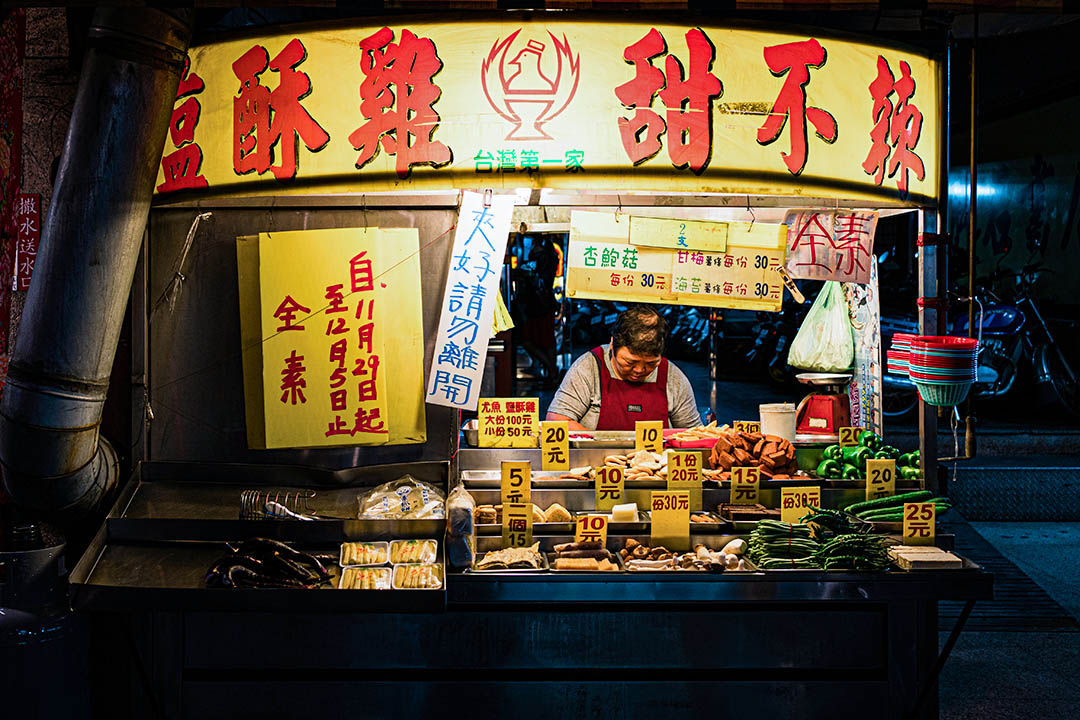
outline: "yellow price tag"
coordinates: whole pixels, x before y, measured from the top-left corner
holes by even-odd
[[[842,447],[858,446],[858,437],[863,428],[859,427],[851,427],[845,426],[838,429],[838,444]]]
[[[583,515],[576,518],[575,542],[600,542],[602,547],[606,545],[608,526],[608,516],[604,515]]]
[[[934,545],[936,529],[936,509],[933,503],[905,503],[904,508],[903,533],[903,545]]]
[[[678,491],[652,491],[650,505],[651,515],[651,546],[664,546],[670,550],[684,552],[690,550],[689,532],[690,506],[689,492],[684,490]]]
[[[668,450],[667,455],[667,490],[689,490],[690,496],[691,510],[696,511],[702,509],[702,454],[698,452],[676,451]]]
[[[527,461],[504,461],[501,465],[501,502],[505,508],[506,504],[518,503],[531,504],[531,464]]]
[[[542,471],[566,471],[570,470],[569,451],[569,430],[567,421],[543,421],[540,426]]]
[[[529,547],[532,543],[533,520],[531,503],[504,503],[502,509],[502,547]]]
[[[539,398],[480,398],[478,405],[478,441],[480,447],[526,448],[537,447]]]
[[[895,483],[896,475],[895,460],[886,458],[884,459],[869,459],[866,463],[866,501],[895,495]]]
[[[595,485],[595,509],[603,511],[610,511],[614,505],[623,503],[624,487],[624,471],[622,467],[616,466],[605,466],[597,469]]]
[[[635,423],[635,450],[638,451],[644,450],[658,454],[663,452],[663,421],[639,421]]]
[[[758,467],[747,467],[737,466],[731,468],[731,482],[730,503],[735,504],[750,505],[757,504],[760,484],[760,471]]]
[[[751,421],[733,421],[733,426],[736,431],[740,432],[755,433],[760,432],[761,422]]]
[[[798,487],[781,488],[781,521],[788,523],[798,523],[803,516],[807,514],[807,508],[811,506],[821,508],[821,488],[804,486]]]

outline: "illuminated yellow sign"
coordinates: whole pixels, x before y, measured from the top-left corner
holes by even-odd
[[[193,47],[176,100],[157,185],[159,195],[184,191],[238,195],[446,188],[514,187],[784,194],[915,204],[937,197],[941,138],[939,110],[942,87],[940,64],[915,51],[838,39],[822,34],[627,22],[531,21],[506,15],[489,22],[418,22],[398,16],[391,25],[282,29],[272,34]]]

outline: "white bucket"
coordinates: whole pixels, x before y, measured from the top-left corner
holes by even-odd
[[[779,436],[793,443],[795,439],[796,423],[796,406],[792,403],[776,403],[772,404],[761,404],[759,408],[762,433]]]

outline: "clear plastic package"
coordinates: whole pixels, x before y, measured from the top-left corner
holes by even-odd
[[[441,564],[400,564],[393,567],[393,589],[441,589],[443,584],[443,573]]]
[[[416,540],[390,540],[390,560],[392,564],[413,563],[434,563],[437,559],[437,541],[432,539]]]
[[[391,586],[391,569],[387,567],[344,567],[340,578],[338,589],[373,590],[388,590]]]
[[[443,493],[432,485],[418,480],[407,474],[395,480],[375,487],[358,498],[359,506],[358,518],[363,519],[437,519],[445,517],[445,499]]]
[[[387,542],[346,542],[341,545],[339,563],[342,567],[359,566],[372,566],[383,565],[387,563],[390,555]]]

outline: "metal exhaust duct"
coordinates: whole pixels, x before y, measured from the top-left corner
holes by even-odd
[[[32,280],[0,407],[0,464],[5,488],[19,506],[50,515],[73,516],[95,510],[117,483],[118,456],[99,431],[108,382],[145,227],[166,134],[191,33],[191,11],[128,7],[97,10],[93,19],[77,94]]]

